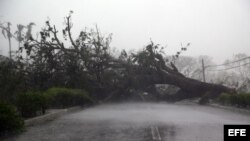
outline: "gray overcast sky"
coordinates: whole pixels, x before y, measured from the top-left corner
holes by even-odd
[[[214,61],[219,63],[237,53],[245,53],[249,55],[250,51],[250,0],[0,0],[0,21],[10,21],[14,29],[18,23],[27,24],[30,22],[35,22],[36,26],[33,33],[39,30],[49,16],[51,22],[62,28],[63,18],[69,13],[70,9],[74,11],[73,17],[74,27],[73,31],[75,36],[79,35],[79,30],[89,27],[93,27],[97,23],[103,34],[113,33],[113,39],[112,46],[120,49],[124,48],[128,50],[133,49],[137,50],[141,48],[149,42],[151,37],[153,41],[162,45],[167,45],[166,54],[174,54],[180,47],[180,42],[184,43],[191,42],[191,46],[188,51],[183,54],[191,56],[208,55],[214,58]],[[0,45],[3,54],[7,54],[8,45],[6,40],[0,35]]]

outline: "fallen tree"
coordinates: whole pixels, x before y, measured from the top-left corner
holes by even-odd
[[[233,93],[234,89],[220,85],[207,83],[186,77],[178,71],[177,67],[174,64],[174,59],[178,59],[179,52],[175,55],[173,60],[168,60],[164,57],[162,48],[152,42],[141,51],[137,53],[129,55],[124,51],[121,54],[119,58],[113,57],[110,53],[109,45],[111,40],[111,36],[103,37],[99,32],[98,28],[89,32],[87,31],[82,31],[75,41],[72,37],[71,30],[73,26],[71,22],[71,13],[65,19],[65,23],[66,27],[62,30],[65,41],[68,39],[71,44],[67,47],[60,39],[58,36],[58,30],[47,21],[44,29],[40,33],[40,39],[33,39],[31,35],[25,42],[24,47],[20,47],[20,51],[25,50],[30,60],[26,61],[31,63],[35,66],[30,70],[36,70],[44,76],[43,80],[46,80],[42,83],[51,83],[50,86],[57,85],[66,85],[66,87],[72,87],[81,88],[82,76],[88,84],[88,86],[93,88],[96,93],[104,93],[108,95],[104,96],[99,95],[99,99],[109,99],[113,97],[122,97],[132,89],[143,91],[155,84],[169,84],[177,86],[184,92],[185,96],[179,96],[183,98],[202,97],[206,99],[215,97],[219,95],[223,92],[229,93]],[[187,49],[182,46],[183,51]],[[40,79],[40,75],[36,77]],[[35,67],[40,66],[40,69]],[[45,84],[39,84],[42,86]]]
[[[207,99],[216,97],[222,93],[224,92],[227,93],[233,93],[236,91],[232,88],[231,88],[221,85],[202,82],[201,81],[186,77],[178,71],[178,70],[174,64],[173,61],[164,59],[163,54],[158,50],[159,46],[160,45],[156,45],[152,42],[144,48],[143,51],[142,51],[136,54],[134,54],[129,58],[132,58],[134,67],[137,71],[133,74],[135,79],[141,83],[141,89],[145,89],[150,86],[156,84],[169,84],[177,86],[182,89],[181,90],[180,95],[180,99],[182,98],[203,97],[203,98],[200,103],[204,103],[208,100]],[[138,78],[139,75],[142,79]],[[185,95],[186,96],[181,96],[181,94]]]

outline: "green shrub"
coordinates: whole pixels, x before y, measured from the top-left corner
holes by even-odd
[[[250,107],[250,94],[245,93],[237,94],[228,94],[224,93],[220,95],[218,99],[218,102],[224,105],[230,105],[239,107],[248,108]]]
[[[230,95],[225,93],[221,94],[218,98],[218,102],[224,105],[229,105],[231,103],[230,100]]]
[[[63,108],[72,106],[88,104],[88,103],[92,103],[92,101],[90,97],[89,97],[87,92],[83,90],[77,89],[59,88],[49,88],[45,93],[46,98],[48,99],[48,103],[49,107],[58,108]]]
[[[12,104],[15,102],[15,99],[18,94],[23,92],[25,88],[25,83],[23,83],[24,79],[23,71],[16,69],[20,67],[18,63],[12,60],[8,59],[3,59],[5,60],[0,60],[0,99]],[[1,58],[1,54],[0,56]]]
[[[22,130],[24,126],[24,122],[21,117],[17,114],[17,112],[13,106],[0,102],[0,136],[2,136],[6,134],[7,133],[18,132]]]
[[[244,93],[240,93],[242,94],[238,94],[232,97],[232,101],[233,105],[240,107],[245,107],[243,108],[250,107],[250,94]]]
[[[17,107],[23,117],[28,118],[28,117],[32,117],[36,116],[38,112],[43,113],[44,115],[46,108],[46,99],[44,95],[43,95],[39,92],[29,92],[22,94],[18,95],[17,100]]]

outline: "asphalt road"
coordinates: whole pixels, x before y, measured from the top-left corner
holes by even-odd
[[[15,137],[8,139],[8,141],[85,141],[152,141],[156,140],[169,141],[223,141],[223,124],[250,124],[250,115],[206,106],[202,106],[191,104],[170,104],[162,103],[158,104],[150,103],[125,103],[123,104],[111,104],[101,105],[81,111],[63,116],[55,120],[42,125],[39,125],[27,128],[27,131]]]

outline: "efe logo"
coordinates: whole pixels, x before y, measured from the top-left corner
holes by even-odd
[[[250,125],[224,125],[224,141],[230,141],[234,140],[241,141],[250,141]]]
[[[228,129],[228,136],[246,136],[246,129]]]

